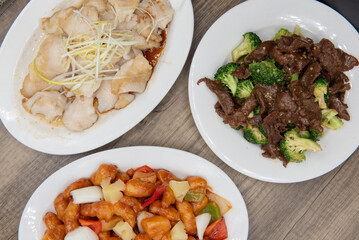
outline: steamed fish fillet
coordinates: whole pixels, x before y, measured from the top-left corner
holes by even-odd
[[[119,94],[117,102],[116,102],[114,107],[116,108],[114,109],[120,109],[124,108],[130,104],[135,98],[135,96],[134,94],[126,93],[123,93]]]
[[[104,80],[106,81],[102,81],[101,85],[97,92],[96,93],[96,97],[98,101],[98,107],[97,107],[99,112],[102,113],[110,110],[113,109],[119,97],[118,94],[112,94],[111,89],[111,80]]]
[[[117,15],[117,18],[119,23],[123,22],[127,22],[130,21],[133,14],[138,6],[139,6],[140,0],[108,0],[108,1],[113,7]]]
[[[90,81],[84,82],[80,88],[74,91],[75,95],[78,96],[82,96],[89,97],[93,96],[94,92],[96,92],[99,88],[101,84],[101,81],[99,80],[94,80]]]
[[[156,19],[156,26],[160,28],[161,29],[165,29],[168,24],[172,21],[174,13],[174,11],[169,1],[167,0],[143,0],[139,5],[140,8],[144,9],[149,13],[153,16],[152,17]]]
[[[63,32],[69,35],[84,34],[93,35],[96,33],[92,31],[92,27],[91,23],[99,20],[99,16],[98,12],[96,8],[92,6],[85,6],[81,8],[80,13],[88,19],[87,21],[79,14],[75,12],[77,10],[74,8],[68,8],[61,10],[57,12],[49,18],[45,18],[41,20],[41,25],[43,30],[50,34],[56,34],[58,35],[63,33]]]
[[[82,131],[90,127],[97,121],[98,117],[93,104],[94,97],[85,97],[76,97],[74,101],[67,103],[62,119],[64,124],[69,130],[74,131],[78,131],[76,132]]]
[[[120,69],[116,74],[112,82],[111,88],[113,94],[125,93],[132,92],[136,92],[141,93],[145,90],[147,83],[150,78],[152,71],[152,67],[149,63],[147,59],[140,52],[135,58],[130,60],[122,65]]]
[[[26,101],[25,105],[27,109],[27,110],[31,111],[32,114],[40,114],[44,116],[46,120],[51,121],[53,121],[58,117],[62,115],[65,109],[67,99],[66,98],[66,97],[61,94],[57,91],[46,91],[42,92],[37,92],[36,94]]]
[[[51,79],[60,74],[67,72],[69,68],[69,61],[67,57],[61,57],[64,53],[64,46],[63,42],[61,38],[54,35],[47,35],[41,44],[39,50],[37,54],[36,63],[36,67],[40,74],[49,79]],[[36,73],[34,69],[33,62],[31,62],[28,68],[30,73],[25,77],[21,91],[22,95],[29,99],[32,96],[37,92],[42,90],[45,88],[50,86],[47,82],[40,78]],[[62,87],[57,86],[53,86],[55,87],[51,89],[58,89]]]

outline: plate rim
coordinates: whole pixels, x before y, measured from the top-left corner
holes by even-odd
[[[109,149],[107,150],[95,153],[79,158],[68,164],[58,169],[41,182],[41,184],[33,191],[26,204],[22,212],[19,224],[18,231],[18,240],[25,240],[27,236],[23,236],[24,232],[20,230],[25,227],[25,218],[26,210],[30,208],[31,202],[35,201],[37,196],[44,190],[47,184],[55,179],[60,177],[60,173],[66,169],[77,166],[83,162],[90,161],[88,160],[95,161],[99,157],[103,155],[111,154],[116,156],[120,156],[124,152],[130,151],[137,152],[147,152],[152,151],[155,153],[162,152],[162,154],[178,154],[188,159],[194,160],[201,163],[206,165],[222,175],[231,186],[231,189],[235,190],[237,195],[240,197],[238,204],[243,210],[242,214],[245,221],[246,226],[245,227],[246,231],[244,234],[246,240],[248,238],[249,228],[249,218],[247,206],[242,194],[236,185],[227,173],[213,163],[202,157],[190,152],[178,149],[158,146],[142,146],[133,146]],[[105,163],[107,159],[105,157],[104,160],[98,161],[98,165]],[[121,168],[121,160],[118,160],[117,166]],[[173,165],[173,169],[170,171],[175,171],[175,165]],[[215,179],[213,176],[211,178]],[[42,221],[42,218],[39,220]]]
[[[156,93],[152,98],[154,100],[150,106],[143,110],[139,111],[139,114],[134,117],[121,127],[121,131],[118,131],[119,134],[110,134],[102,136],[100,141],[93,141],[90,143],[77,145],[76,148],[72,147],[57,148],[53,145],[50,149],[48,146],[40,145],[31,140],[39,140],[35,135],[31,139],[27,139],[24,135],[28,135],[29,133],[18,132],[12,122],[18,121],[16,117],[15,121],[7,119],[9,112],[14,108],[6,109],[4,103],[0,103],[0,119],[4,126],[11,136],[24,145],[34,150],[48,154],[59,155],[70,155],[87,152],[103,146],[119,138],[136,126],[154,110],[166,96],[176,82],[182,71],[189,56],[189,53],[193,42],[194,28],[194,11],[192,3],[190,0],[183,0],[180,7],[181,8],[186,4],[186,8],[182,9],[185,13],[190,23],[186,28],[186,38],[182,41],[186,43],[183,49],[183,58],[181,64],[177,64],[174,70],[171,74],[173,81],[167,81],[171,84],[163,84],[162,91],[158,94]],[[33,0],[26,4],[14,21],[5,36],[0,47],[0,60],[5,57],[5,47],[9,48],[11,45],[9,36],[13,35],[13,32],[18,31],[17,29],[22,27],[19,22],[20,22],[25,14],[32,9],[35,4],[46,0]],[[14,83],[14,75],[23,51],[17,60],[16,67],[12,69],[11,80],[12,86]],[[93,126],[79,133],[81,134],[79,141],[87,135],[86,131],[94,127]],[[62,138],[62,136],[51,136],[45,138],[51,139],[58,138]],[[10,98],[6,104],[13,106],[12,100]],[[107,125],[110,119],[105,119],[108,121],[100,124]],[[151,84],[152,76],[151,77],[146,88]],[[25,116],[30,122],[32,116]],[[32,23],[32,26],[36,26],[37,23]],[[12,92],[9,97],[14,97]],[[158,82],[158,78],[152,81]],[[64,143],[64,139],[58,142]],[[69,132],[73,134],[78,134],[75,132]],[[63,3],[65,1],[61,1],[59,4]],[[114,118],[117,116],[113,116],[109,118]],[[2,101],[4,98],[0,96]],[[154,70],[159,70],[159,67]],[[101,128],[101,126],[97,126],[96,127]],[[31,35],[26,37],[31,37]]]
[[[198,54],[198,50],[203,42],[203,40],[208,34],[214,25],[223,19],[225,15],[227,15],[239,8],[245,8],[251,7],[250,4],[257,4],[257,6],[261,3],[267,1],[263,0],[251,0],[240,3],[233,7],[228,10],[217,19],[212,24],[207,30],[201,39],[199,43],[193,56],[191,64],[189,73],[188,86],[188,95],[192,117],[199,132],[201,136],[208,146],[220,160],[235,170],[243,174],[252,178],[266,182],[275,183],[295,183],[302,182],[314,179],[324,175],[330,172],[342,164],[359,148],[358,145],[352,152],[345,154],[345,160],[336,162],[329,170],[321,172],[318,174],[312,174],[312,175],[300,178],[293,178],[289,179],[281,178],[274,178],[270,176],[265,176],[259,175],[255,172],[244,169],[232,163],[229,159],[215,144],[209,136],[207,132],[200,123],[200,118],[196,110],[194,96],[194,86],[197,86],[196,82],[199,80],[194,79],[194,62]],[[327,10],[332,16],[332,14],[336,15],[339,19],[344,20],[350,28],[350,32],[354,30],[357,33],[359,33],[351,23],[343,16],[338,12],[332,8],[318,1],[308,0],[302,0],[301,3],[316,5]],[[276,4],[284,1],[282,0],[276,0],[271,4]],[[220,124],[224,124],[221,120]],[[290,1],[295,2],[295,0]]]

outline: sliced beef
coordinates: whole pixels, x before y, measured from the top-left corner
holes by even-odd
[[[343,71],[348,71],[355,67],[359,65],[359,61],[354,57],[353,56],[346,53],[340,49],[337,48],[337,50],[341,56],[340,58],[341,64],[340,70]]]
[[[274,46],[275,46],[275,42],[271,40],[269,41],[265,41],[260,44],[257,48],[248,55],[245,59],[246,64],[249,64],[253,62],[253,61],[260,62],[266,59]]]
[[[250,71],[249,70],[248,65],[242,64],[240,64],[236,70],[230,75],[232,75],[238,78],[239,79],[248,79],[250,75]]]
[[[350,120],[350,116],[346,109],[348,108],[348,105],[343,103],[339,98],[333,95],[330,95],[328,102],[328,107],[332,109],[335,109],[338,113],[338,115],[339,117],[348,121]]]
[[[224,88],[220,82],[210,80],[205,78],[198,82],[205,81],[208,87],[217,95],[219,100],[215,106],[216,113],[223,118],[223,122],[233,127],[244,126],[248,123],[258,128],[261,122],[268,135],[268,144],[262,146],[263,156],[270,158],[279,158],[285,167],[288,161],[281,152],[279,144],[284,134],[289,128],[288,123],[294,124],[297,130],[301,131],[308,128],[322,132],[322,114],[318,104],[315,100],[314,94],[315,80],[319,77],[325,78],[329,83],[328,87],[329,99],[327,104],[328,108],[335,109],[339,117],[346,120],[351,120],[347,110],[348,106],[344,102],[345,92],[350,89],[349,79],[343,72],[351,69],[359,64],[357,59],[337,48],[327,39],[322,39],[318,44],[314,44],[312,40],[308,38],[304,39],[297,35],[283,36],[275,41],[266,41],[245,58],[245,62],[240,65],[232,74],[240,79],[247,79],[251,76],[247,65],[254,61],[259,62],[269,57],[284,68],[286,79],[286,87],[275,84],[269,86],[260,84],[256,84],[251,94],[246,100],[236,99],[229,94],[228,89]],[[260,108],[260,113],[249,118],[248,116],[258,104]],[[299,79],[292,82],[291,76],[294,72],[299,74]]]
[[[305,125],[301,122],[299,117],[297,113],[293,112],[281,111],[276,110],[267,115],[263,120],[263,126],[265,129],[268,136],[268,144],[261,147],[264,151],[263,156],[270,158],[278,158],[283,161],[284,165],[288,164],[288,160],[282,155],[279,145],[280,140],[284,138],[281,133],[285,132],[285,131],[289,130],[288,124],[290,123],[295,124],[298,130],[305,130]]]
[[[224,123],[228,124],[232,127],[237,127],[240,125],[247,126],[246,122],[249,114],[253,111],[256,106],[258,106],[258,103],[255,96],[252,93],[245,101],[242,106],[242,107],[235,110],[233,114],[227,115],[223,118]]]
[[[305,71],[299,80],[301,83],[303,87],[307,88],[311,87],[316,79],[320,74],[321,70],[321,67],[319,63],[314,61],[307,66],[307,67]]]
[[[276,62],[283,66],[285,72],[289,75],[296,73],[300,73],[307,65],[310,61],[310,59],[305,54],[301,53],[283,53],[277,48],[279,47],[274,47],[270,53],[270,58],[274,59]]]
[[[220,81],[214,81],[207,78],[202,78],[196,83],[199,84],[202,82],[205,82],[208,88],[214,93],[215,93],[218,98],[220,104],[223,110],[226,114],[230,114],[233,113],[235,104],[234,103],[230,94],[221,83]]]
[[[223,118],[224,118],[226,114],[223,109],[220,103],[218,101],[215,105],[215,110],[218,115]]]
[[[297,113],[300,118],[302,124],[309,125],[313,129],[318,130],[316,131],[322,132],[323,130],[321,126],[321,112],[318,103],[315,102],[315,98],[309,90],[309,89],[303,86],[301,81],[295,81],[290,84],[289,87],[292,96],[297,106],[298,106]]]
[[[252,93],[256,98],[260,106],[260,114],[262,115],[267,113],[273,110],[278,92],[284,88],[276,84],[274,84],[269,86],[260,84],[256,84],[254,88]]]
[[[351,87],[349,83],[347,83],[349,80],[347,76],[343,73],[341,71],[337,77],[336,77],[334,81],[331,82],[328,89],[330,94],[334,95],[338,93],[345,93],[348,89],[349,91]]]
[[[275,103],[274,109],[281,111],[286,111],[293,112],[297,111],[298,107],[293,97],[289,91],[283,91],[285,92],[280,92],[277,96]]]
[[[346,53],[341,50],[336,48],[332,42],[327,39],[322,39],[316,46],[315,56],[319,61],[322,67],[327,70],[330,76],[336,76],[340,72],[349,70],[356,66],[358,66],[359,64],[358,60],[354,57]]]
[[[293,35],[291,36],[283,36],[278,40],[276,41],[278,48],[281,52],[290,53],[301,51],[310,51],[314,46],[312,42],[307,39],[303,39],[299,36],[297,35]]]

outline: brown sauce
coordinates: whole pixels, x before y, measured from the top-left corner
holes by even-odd
[[[163,50],[165,47],[167,38],[167,34],[165,30],[162,30],[161,35],[163,39],[163,40],[160,47],[158,48],[153,49],[144,51],[143,54],[147,60],[148,60],[150,65],[151,65],[154,69],[158,62],[158,59],[161,57]]]

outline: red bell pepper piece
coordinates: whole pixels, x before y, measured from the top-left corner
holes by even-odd
[[[102,231],[102,225],[100,221],[95,221],[95,220],[79,218],[79,223],[80,221],[81,226],[86,226],[93,230],[97,235]]]
[[[155,191],[151,197],[141,204],[142,207],[146,207],[151,204],[162,195],[165,190],[165,186],[163,185],[161,185],[157,187]]]
[[[208,237],[209,240],[223,240],[228,238],[228,234],[227,229],[224,218],[222,216],[221,218],[215,221],[208,226],[205,231],[204,236]]]
[[[154,170],[148,166],[146,165],[144,165],[140,167],[135,170],[135,173],[137,171],[145,173],[154,172]]]

